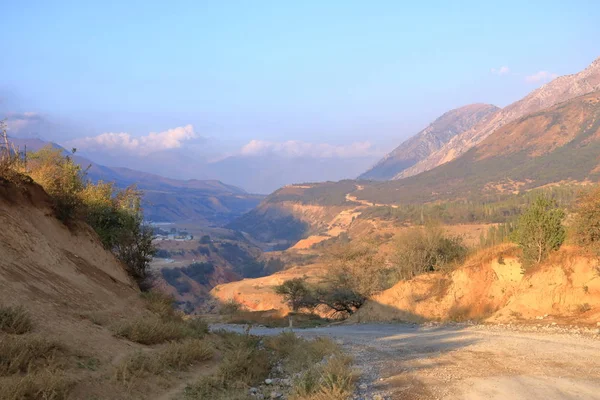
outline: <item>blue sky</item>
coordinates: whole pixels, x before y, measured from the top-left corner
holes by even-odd
[[[253,140],[279,142],[291,140],[340,145],[368,141],[382,151],[390,150],[443,112],[468,103],[485,102],[503,106],[520,98],[552,76],[578,72],[600,55],[600,2],[594,1],[458,1],[248,1],[2,1],[0,92],[4,111],[40,113],[67,128],[54,130],[54,141],[121,131],[134,137],[191,125],[198,136],[213,138],[217,144],[213,152],[231,151]]]

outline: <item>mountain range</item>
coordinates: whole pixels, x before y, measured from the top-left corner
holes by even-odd
[[[387,155],[368,171],[360,175],[358,179],[387,180],[394,179],[398,173],[407,169],[437,152],[455,136],[466,131],[482,121],[487,119],[500,109],[496,106],[487,104],[472,104],[449,111],[434,121],[426,128],[407,140]]]
[[[358,215],[365,207],[390,206],[394,207],[438,204],[443,201],[486,202],[550,185],[597,183],[600,179],[600,58],[580,73],[557,78],[503,109],[496,109],[492,106],[472,105],[448,112],[414,137],[406,141],[361,177],[370,178],[361,180],[295,185],[280,189],[268,197],[255,209],[229,224],[262,240],[292,242],[315,232],[322,232],[323,221],[333,213],[344,209],[346,214]],[[283,231],[282,226],[289,226],[289,232]],[[380,182],[373,179],[392,179]]]
[[[389,180],[406,178],[434,168],[457,158],[484,140],[499,128],[528,114],[536,112],[584,94],[600,89],[600,57],[584,70],[575,74],[559,77],[533,91],[523,98],[501,109],[490,106],[483,112],[472,113],[474,105],[464,107],[448,112],[435,121],[428,127],[403,143],[377,163],[372,169],[360,175],[359,179]]]

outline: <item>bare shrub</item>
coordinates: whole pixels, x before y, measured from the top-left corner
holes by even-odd
[[[222,315],[226,315],[230,317],[240,311],[241,307],[241,305],[236,301],[232,298],[220,305],[219,309],[219,313]]]
[[[153,290],[147,292],[141,293],[141,297],[144,301],[147,309],[160,317],[165,319],[180,318],[176,314],[174,306],[175,299],[171,296],[157,290]]]
[[[454,264],[464,261],[467,254],[467,249],[464,245],[460,236],[448,236],[441,226],[437,225],[428,225],[423,228],[415,228],[400,236],[397,241],[397,245],[395,254],[392,260],[394,264],[394,272],[393,277],[395,281],[409,279],[421,274],[431,272],[443,270]]]

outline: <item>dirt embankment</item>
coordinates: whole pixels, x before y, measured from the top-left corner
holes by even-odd
[[[218,302],[223,303],[234,301],[249,311],[263,311],[276,310],[279,314],[286,315],[290,310],[283,300],[282,297],[274,292],[274,287],[281,284],[285,281],[290,279],[306,277],[309,282],[314,282],[319,280],[326,271],[326,266],[321,264],[315,264],[310,266],[300,267],[296,267],[264,277],[252,279],[245,279],[240,281],[219,285],[212,289],[211,294]]]
[[[362,307],[354,318],[361,321],[400,321],[451,320],[457,321],[472,320],[485,320],[489,322],[538,322],[545,320],[560,324],[594,324],[600,321],[600,274],[598,261],[595,257],[585,256],[577,248],[566,248],[555,254],[543,265],[524,273],[518,258],[511,254],[515,251],[506,245],[471,258],[465,265],[447,274],[427,274],[402,282],[376,296]]]
[[[61,369],[55,373],[57,382],[68,382],[72,389],[69,399],[148,399],[148,393],[159,395],[178,378],[173,375],[170,380],[144,377],[144,384],[140,387],[129,387],[113,378],[115,369],[123,359],[137,351],[147,351],[147,347],[115,336],[115,329],[118,325],[147,313],[136,285],[129,277],[124,268],[110,252],[104,249],[95,232],[84,223],[74,222],[67,226],[55,218],[49,198],[40,186],[24,182],[18,186],[0,179],[0,307],[22,306],[32,320],[32,331],[20,336],[32,342],[36,337],[59,347],[56,365]],[[10,335],[0,331],[0,343],[10,339]],[[0,377],[0,388],[4,385],[5,379],[11,380],[15,377]]]
[[[543,265],[524,273],[514,245],[502,245],[481,252],[468,259],[464,265],[448,273],[435,273],[422,275],[408,281],[402,281],[368,301],[350,320],[356,322],[370,322],[401,321],[408,322],[477,320],[495,323],[527,323],[596,325],[600,320],[600,266],[597,258],[582,254],[580,249],[567,247],[556,253]],[[327,264],[315,264],[309,266],[297,267],[263,278],[249,279],[217,286],[211,293],[220,303],[234,300],[250,311],[276,310],[283,315],[290,311],[279,295],[274,293],[274,287],[286,280],[298,277],[305,277],[316,282],[327,273]]]

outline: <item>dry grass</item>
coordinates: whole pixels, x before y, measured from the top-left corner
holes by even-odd
[[[198,339],[187,339],[183,341],[170,343],[159,351],[155,352],[144,352],[138,351],[123,359],[119,365],[115,368],[114,374],[115,380],[125,383],[129,383],[138,379],[146,375],[159,375],[169,371],[183,371],[193,364],[210,359],[214,356],[214,352],[210,343],[204,340]]]
[[[488,263],[496,259],[498,259],[515,256],[519,254],[518,246],[513,243],[504,243],[491,247],[477,250],[476,252],[468,257],[464,264],[465,267],[470,267]]]
[[[165,319],[152,315],[153,316],[140,317],[129,321],[125,321],[118,326],[115,331],[116,336],[122,337],[134,342],[142,344],[151,345],[187,338],[201,338],[205,336],[208,331],[208,326],[201,319],[194,319],[186,321],[179,318],[175,319]]]
[[[248,398],[247,391],[248,387],[261,381],[268,376],[270,369],[270,363],[268,351],[261,347],[261,341],[259,337],[248,335],[242,335],[223,331],[216,334],[221,338],[224,351],[223,359],[216,374],[202,378],[194,384],[187,386],[184,393],[184,398],[189,400],[196,399],[227,400],[240,400]]]
[[[313,340],[308,340],[297,337],[293,332],[285,332],[279,335],[265,339],[265,345],[268,349],[273,351],[278,359],[280,359],[287,374],[293,374],[304,370],[322,361],[325,357],[335,355],[341,354],[341,348],[329,338],[317,338]]]
[[[0,306],[0,331],[11,334],[22,334],[32,331],[33,325],[30,316],[24,308],[19,306],[13,307],[4,307]]]
[[[66,400],[74,382],[69,381],[63,374],[59,372],[46,371],[38,374],[30,374],[23,376],[17,376],[0,379],[0,399],[7,400],[26,400],[30,399],[49,400]]]
[[[288,316],[284,317],[279,315],[274,315],[272,311],[238,311],[230,316],[227,320],[228,323],[237,324],[246,324],[259,325],[269,327],[287,327],[289,324]],[[293,324],[294,328],[307,328],[319,326],[327,324],[328,321],[315,314],[310,314],[298,313],[293,315]]]
[[[33,336],[7,336],[0,337],[0,376],[7,376],[22,373],[31,373],[49,369],[56,368],[60,365],[58,358],[61,354],[63,350],[58,344],[49,341],[45,339]]]
[[[351,368],[352,361],[349,357],[338,354],[328,358],[326,362],[318,364],[307,370],[295,379],[291,394],[289,400],[345,400],[349,398],[353,392],[357,374]]]
[[[141,293],[141,298],[144,300],[146,308],[153,313],[165,319],[170,319],[178,317],[174,307],[174,298],[163,293],[158,291],[152,291],[148,292]]]
[[[136,318],[126,320],[117,325],[114,330],[116,336],[122,337],[134,342],[147,345],[153,345],[186,338],[203,338],[209,331],[208,324],[200,318],[196,318],[184,320],[183,315],[175,311],[173,307],[173,298],[162,293],[158,292],[146,292],[141,295],[146,307],[150,313]]]
[[[351,359],[342,355],[340,347],[327,338],[307,340],[298,337],[293,333],[284,333],[277,336],[262,339],[254,336],[221,331],[216,333],[223,340],[224,356],[218,372],[212,376],[205,377],[186,388],[184,395],[187,400],[205,399],[218,400],[237,400],[248,399],[248,387],[255,386],[269,375],[271,366],[276,364],[281,365],[285,376],[296,375],[292,392],[293,398],[299,400],[345,400],[353,391],[355,375],[351,368]]]

